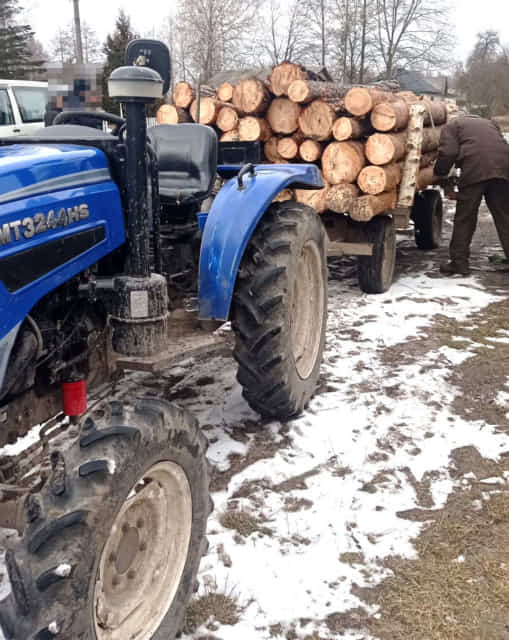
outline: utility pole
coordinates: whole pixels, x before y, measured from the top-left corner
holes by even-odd
[[[74,22],[76,58],[76,62],[79,64],[83,64],[84,60],[83,55],[83,46],[82,41],[81,26],[79,4],[79,0],[72,0],[74,7]]]

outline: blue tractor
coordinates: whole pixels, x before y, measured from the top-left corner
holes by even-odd
[[[146,106],[169,90],[170,56],[163,44],[149,40],[132,42],[126,53],[126,65],[111,73],[109,92],[121,102],[125,119],[109,114],[60,114],[53,124],[29,138],[0,140],[0,447],[27,435],[39,441],[18,457],[0,458],[0,527],[19,531],[9,539],[5,559],[11,591],[0,604],[0,625],[6,640],[170,640],[179,632],[206,542],[206,522],[211,509],[205,438],[190,414],[143,389],[142,379],[111,386],[127,370],[155,370],[163,364],[204,352],[213,342],[211,329],[230,319],[233,328],[239,380],[248,403],[265,417],[284,419],[297,415],[309,401],[317,384],[324,343],[327,297],[324,227],[313,210],[295,202],[273,202],[285,187],[318,188],[323,185],[316,166],[241,164],[253,150],[241,145],[219,150],[215,131],[199,124],[146,127]],[[114,133],[81,124],[95,118],[108,122]],[[190,301],[197,300],[195,315],[189,313]],[[218,154],[230,156],[218,165]]]

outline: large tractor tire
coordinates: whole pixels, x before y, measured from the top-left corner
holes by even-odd
[[[0,621],[6,640],[128,640],[171,640],[181,630],[187,602],[192,592],[201,557],[206,547],[205,529],[212,502],[209,497],[205,439],[194,420],[181,409],[153,398],[141,398],[132,406],[115,402],[105,405],[102,418],[86,418],[79,440],[64,452],[54,451],[51,456],[52,469],[51,476],[39,493],[32,495],[26,504],[27,527],[23,537],[5,555],[12,591],[0,605]]]
[[[296,416],[304,409],[315,392],[319,375],[325,340],[327,313],[327,270],[325,229],[315,211],[309,207],[292,201],[272,204],[256,229],[245,252],[240,268],[233,300],[231,319],[236,338],[234,356],[238,363],[238,379],[243,388],[243,394],[249,405],[263,416],[283,420]]]
[[[440,247],[443,221],[443,203],[441,195],[439,191],[434,188],[417,193],[412,211],[412,216],[414,223],[416,244],[419,249],[429,251]]]
[[[358,261],[358,274],[359,284],[362,291],[369,294],[379,294],[388,291],[393,282],[395,269],[396,255],[396,234],[394,220],[388,216],[380,215],[365,224],[364,234],[366,242],[372,243],[373,249],[372,256],[359,256]]]

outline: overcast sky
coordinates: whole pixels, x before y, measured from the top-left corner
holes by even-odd
[[[456,28],[457,48],[457,57],[461,59],[466,58],[474,43],[476,34],[481,30],[492,29],[499,31],[503,42],[509,44],[509,2],[505,0],[451,0],[454,6],[452,29]],[[80,0],[82,19],[91,24],[103,42],[107,33],[111,31],[119,8],[123,7],[131,17],[134,28],[142,34],[151,32],[169,12],[172,4],[169,0],[122,0],[118,2],[110,0]],[[48,44],[59,25],[68,23],[72,18],[72,0],[22,0],[21,4],[30,10],[32,26],[38,37],[44,44]]]

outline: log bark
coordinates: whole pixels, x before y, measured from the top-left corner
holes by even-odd
[[[361,190],[365,193],[371,195],[377,195],[386,192],[393,191],[400,183],[402,178],[403,164],[391,164],[384,166],[375,166],[371,165],[362,169],[358,177],[357,182]]]
[[[270,96],[268,91],[263,82],[256,78],[249,78],[242,81],[234,88],[232,100],[235,107],[240,111],[249,115],[259,115],[264,113],[267,109],[270,102]]]
[[[333,137],[338,141],[344,141],[352,139],[356,140],[373,133],[370,121],[362,119],[361,120],[347,116],[339,118],[334,122],[332,132]]]
[[[428,167],[420,170],[418,174],[417,181],[417,190],[419,191],[423,190],[437,182],[438,177],[434,174],[433,167]]]
[[[270,90],[274,95],[278,97],[287,95],[290,84],[295,80],[305,80],[308,76],[307,72],[302,66],[286,61],[274,67],[270,76],[268,77]]]
[[[294,133],[297,129],[299,125],[299,117],[301,112],[301,108],[298,104],[294,103],[287,98],[275,98],[272,102],[268,110],[266,117],[269,124],[274,132],[287,135]]]
[[[425,153],[438,149],[439,143],[440,138],[443,127],[437,127],[431,128],[432,127],[423,129],[422,152]]]
[[[359,142],[348,142],[334,142],[328,145],[322,156],[322,172],[325,180],[330,184],[351,183],[355,182],[366,161],[363,144]]]
[[[325,184],[324,188],[316,190],[301,190],[299,189],[295,190],[295,196],[297,201],[313,208],[319,214],[323,213],[327,207],[327,193],[329,186]]]
[[[273,163],[280,164],[284,164],[288,162],[278,153],[277,148],[279,138],[273,136],[264,144],[264,155],[268,162]]]
[[[219,108],[216,100],[209,97],[200,97],[200,106],[199,123],[201,124],[210,125],[215,123]],[[197,101],[196,99],[191,103],[190,110],[190,115],[195,122],[198,122],[197,113]]]
[[[407,127],[410,113],[408,104],[403,99],[391,102],[384,102],[375,106],[371,113],[370,120],[372,125],[375,130],[382,132],[401,131]]]
[[[399,207],[409,209],[414,201],[419,167],[422,157],[422,142],[424,127],[424,105],[417,103],[410,105],[410,119],[407,134],[407,154],[404,161],[402,179],[399,187],[398,202]]]
[[[176,106],[185,109],[189,107],[195,98],[195,90],[189,83],[185,82],[180,82],[175,85],[173,93],[173,101]]]
[[[230,131],[223,133],[219,139],[220,142],[237,142],[240,140],[238,128]]]
[[[271,130],[267,122],[262,118],[258,118],[254,116],[247,116],[239,120],[239,137],[241,141],[268,141],[271,136]]]
[[[156,118],[158,124],[176,124],[190,122],[191,118],[188,112],[182,108],[167,104],[164,104],[158,109]]]
[[[279,154],[284,158],[288,160],[292,160],[296,158],[299,154],[299,145],[301,140],[301,136],[295,135],[291,137],[284,137],[278,140],[277,146],[277,150]]]
[[[224,132],[230,131],[238,128],[239,122],[239,117],[237,112],[234,108],[225,106],[220,108],[217,115],[216,124],[219,129]]]
[[[377,195],[367,195],[359,197],[354,203],[352,209],[349,213],[351,218],[360,222],[366,222],[378,215],[389,212],[395,209],[397,202],[397,191],[391,191],[393,192],[384,193]]]
[[[325,141],[331,138],[332,129],[336,116],[334,109],[326,103],[320,100],[316,100],[311,103],[303,110],[298,119],[298,126],[306,138],[310,138],[319,141]]]
[[[308,139],[303,141],[300,145],[299,150],[299,154],[301,158],[304,162],[313,163],[317,162],[320,158],[322,154],[322,146],[318,141]]]
[[[331,185],[327,191],[326,202],[326,208],[336,213],[346,213],[350,211],[359,195],[359,188],[354,184],[340,184],[336,185]]]
[[[302,104],[307,104],[317,99],[327,102],[336,111],[344,111],[345,107],[344,99],[348,89],[336,84],[332,82],[321,82],[309,80],[295,80],[290,85],[288,89],[288,98],[294,102]]]
[[[420,167],[423,168],[433,165],[436,161],[437,157],[437,152],[438,151],[434,150],[429,152],[421,154],[420,163]]]
[[[234,87],[230,82],[225,82],[218,87],[217,92],[217,96],[220,101],[225,102],[231,102],[233,95]]]
[[[365,152],[368,160],[371,164],[378,165],[384,165],[402,160],[406,154],[407,146],[407,132],[400,133],[376,133],[369,137],[365,147]]]
[[[359,117],[364,116],[371,112],[375,106],[383,102],[390,102],[396,99],[394,94],[389,92],[374,88],[364,87],[354,87],[348,91],[345,97],[345,106],[348,112],[353,115]]]

